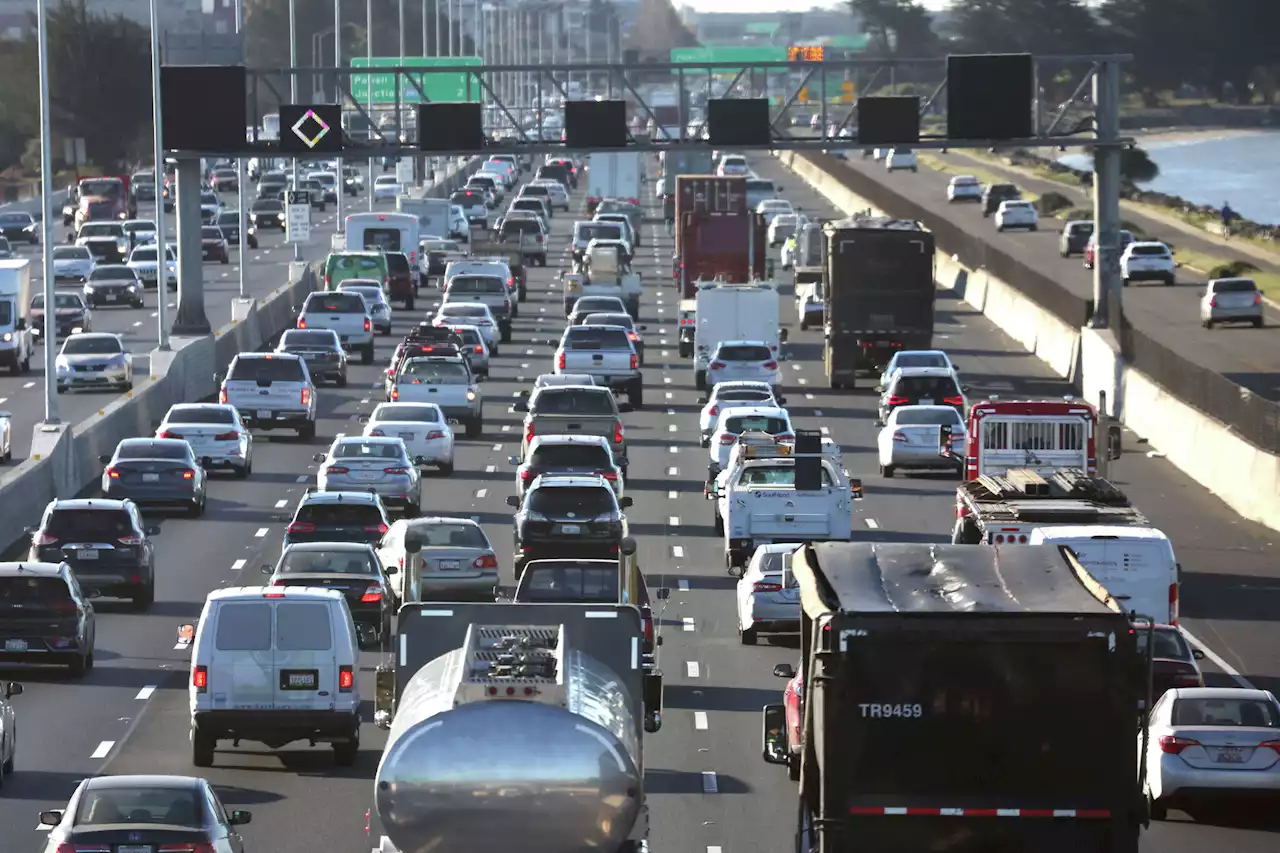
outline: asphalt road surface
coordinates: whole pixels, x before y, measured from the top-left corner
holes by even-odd
[[[647,347],[646,408],[625,417],[631,458],[632,527],[651,586],[672,589],[660,622],[664,641],[659,662],[667,677],[664,729],[648,738],[645,749],[654,853],[782,853],[793,849],[794,789],[782,769],[760,759],[760,707],[779,700],[782,682],[771,675],[773,665],[797,659],[795,643],[769,642],[748,649],[737,640],[733,589],[700,487],[708,452],[698,447],[692,371],[676,354],[676,293],[668,287],[671,244],[662,225],[648,225],[638,259],[647,283],[642,309]],[[286,438],[258,442],[253,476],[245,482],[219,478],[211,487],[207,516],[199,520],[165,519],[157,541],[157,600],[149,613],[138,616],[104,602],[99,609],[97,667],[80,683],[59,672],[0,670],[0,677],[21,679],[28,691],[15,700],[20,726],[17,767],[0,798],[0,824],[11,829],[11,851],[40,851],[45,835],[37,829],[39,811],[62,806],[78,780],[93,773],[193,773],[189,751],[185,655],[173,649],[176,625],[196,618],[210,589],[263,583],[260,565],[275,561],[290,511],[316,472],[310,457],[379,402],[379,366],[355,366],[348,389],[321,389],[319,436],[312,444]],[[1273,686],[1280,667],[1275,535],[1244,522],[1164,462],[1133,446],[1116,465],[1117,479],[1175,541],[1185,572],[1186,624],[1227,667],[1260,685]],[[369,723],[355,768],[335,768],[329,748],[290,747],[275,753],[254,744],[222,748],[207,775],[229,805],[255,812],[244,836],[251,850],[285,853],[369,851],[364,818],[385,734]],[[521,417],[510,410],[512,396],[549,368],[553,345],[563,327],[559,293],[552,286],[562,258],[534,271],[512,342],[492,364],[483,437],[459,440],[454,476],[431,478],[424,492],[424,511],[474,515],[497,547],[508,589],[511,511],[504,502],[515,486],[507,456],[518,451]],[[818,332],[800,333],[789,300],[783,308],[793,340],[785,384],[791,409],[800,427],[823,426],[842,446],[850,472],[865,479],[866,499],[856,504],[854,537],[874,541],[948,541],[955,481],[919,475],[882,480],[875,474],[873,397],[867,392],[831,392],[821,377]],[[938,345],[950,351],[975,393],[1059,394],[1063,384],[972,309],[940,291]],[[1142,846],[1144,853],[1276,853],[1280,839],[1269,827],[1195,824],[1177,812],[1172,822],[1152,827]],[[786,186],[785,195],[811,212],[835,215],[817,195],[766,157],[756,157],[758,171]],[[362,689],[370,722],[376,652],[362,655]],[[399,312],[394,337],[378,341],[380,363],[415,318]],[[567,246],[572,217],[560,213],[552,223],[554,242]],[[1232,684],[1230,672],[1213,666],[1212,682]]]
[[[0,408],[12,412],[13,465],[28,457],[34,425],[45,420],[44,382],[45,368],[44,344],[37,345],[30,372],[21,376],[0,371]],[[119,333],[134,358],[135,377],[144,376],[149,364],[149,354],[159,339],[158,291],[147,291],[144,308],[100,307],[93,310],[91,331]],[[245,294],[250,297],[262,297],[288,281],[289,263],[294,259],[292,244],[286,242],[283,232],[259,232],[259,249],[249,249],[245,278]],[[232,244],[230,264],[207,261],[203,264],[205,308],[210,324],[214,330],[231,321],[231,304],[240,294],[238,245]],[[59,418],[66,423],[76,424],[114,400],[118,392],[108,390],[68,393],[58,396]],[[330,250],[330,236],[337,231],[336,207],[330,205],[324,213],[313,212],[311,239],[299,246],[302,261],[322,260]],[[43,286],[42,246],[16,246],[18,256],[32,260],[33,293]],[[344,198],[344,214],[367,209],[367,197]],[[68,232],[59,219],[47,231],[59,245],[66,245]],[[165,291],[170,326],[176,313],[177,292]],[[171,212],[166,215],[166,241],[176,240],[176,219]],[[154,204],[146,203],[139,206],[139,218],[154,218]],[[225,209],[235,210],[238,202],[233,192],[221,196]],[[376,208],[394,210],[394,201],[379,201]],[[64,284],[58,288],[64,291],[80,291],[81,285]]]
[[[1280,400],[1280,313],[1267,307],[1265,328],[1230,325],[1207,330],[1200,326],[1198,308],[1205,277],[1183,267],[1173,288],[1157,282],[1136,282],[1124,289],[1124,313],[1137,329],[1193,362],[1218,373],[1268,399]],[[1012,231],[997,233],[992,218],[984,219],[977,204],[948,204],[945,191],[951,176],[921,166],[918,173],[898,172],[887,174],[884,165],[851,150],[847,164],[853,168],[869,173],[941,219],[949,219],[971,234],[982,236],[1031,268],[1042,271],[1077,296],[1092,298],[1092,272],[1084,268],[1080,257],[1061,258],[1057,248],[1061,222],[1044,218],[1038,232]],[[1153,239],[1164,239],[1176,249],[1181,245],[1222,256],[1232,256],[1231,250],[1209,245],[1183,232],[1122,210],[1122,218],[1138,221]],[[1032,192],[1064,192],[1086,204],[1081,194],[1051,182],[1011,174],[1008,180]],[[993,169],[967,159],[951,157],[957,168]]]

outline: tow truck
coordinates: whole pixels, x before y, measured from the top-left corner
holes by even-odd
[[[1148,527],[1150,523],[1121,490],[1109,481],[1077,468],[1060,469],[1046,475],[1032,468],[1013,468],[1000,475],[988,474],[963,483],[957,489],[952,544],[1026,545],[1034,529],[1070,525],[1104,525],[1110,527]]]
[[[642,282],[641,274],[633,271],[631,267],[622,257],[621,241],[591,239],[586,249],[582,263],[574,263],[574,272],[560,274],[563,285],[563,305],[565,316],[571,315],[578,298],[590,296],[614,296],[623,301],[632,317],[638,317]]]
[[[852,501],[862,498],[862,481],[851,479],[840,466],[839,447],[816,430],[797,430],[795,441],[778,443],[767,433],[743,433],[726,469],[706,491],[706,499],[716,501],[716,531],[724,537],[726,567],[731,570],[745,565],[758,546],[777,542],[848,541],[852,536]]]
[[[376,673],[375,724],[391,730],[375,778],[366,823],[372,853],[409,853],[436,848],[454,853],[487,853],[510,848],[517,837],[521,853],[563,853],[572,849],[648,853],[649,816],[645,792],[643,736],[661,728],[662,675],[643,663],[637,649],[642,630],[640,610],[629,604],[438,603],[405,605],[399,612],[399,642],[394,661],[381,664]],[[591,780],[589,785],[564,783],[566,779]]]
[[[1106,473],[1099,470],[1096,444],[1099,431],[1099,419],[1096,409],[1085,401],[1069,396],[1056,400],[1007,400],[993,396],[972,405],[969,411],[967,453],[965,461],[965,479],[971,481],[985,475],[1000,475],[1014,468],[1031,469],[1046,475],[1064,468],[1077,468],[1092,476]],[[1120,428],[1118,424],[1108,424],[1105,432],[1107,441],[1104,464],[1120,457]]]

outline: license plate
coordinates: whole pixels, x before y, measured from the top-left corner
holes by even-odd
[[[451,425],[457,425],[461,422],[456,418],[447,418],[447,423]]]
[[[578,534],[581,532],[581,526],[574,524],[565,524],[560,526],[561,532],[567,535]]]
[[[117,853],[154,853],[154,848],[150,845],[117,845]]]
[[[415,436],[413,433],[401,433],[397,435],[402,441],[407,442],[414,440]]]
[[[919,401],[919,405],[933,405],[934,401],[930,398],[923,398]]]
[[[285,671],[281,673],[281,688],[288,690],[314,690],[317,685],[317,674],[314,672]]]
[[[99,556],[99,553],[97,549],[79,549],[77,552],[77,558],[83,560],[97,560]]]
[[[118,301],[120,295],[116,294],[109,294],[105,296],[106,301],[111,302]]]
[[[159,474],[153,473],[143,473],[143,482],[159,482]]]
[[[260,420],[270,420],[272,417],[272,412],[269,410],[257,410],[256,417]]]
[[[446,570],[456,570],[460,568],[460,561],[456,560],[440,560],[440,568]]]
[[[349,336],[340,336],[340,341],[343,343],[347,343],[349,340]]]
[[[1243,763],[1244,759],[1244,755],[1242,749],[1232,747],[1230,748],[1222,748],[1217,751],[1217,761],[1223,763]]]
[[[4,648],[6,652],[23,652],[27,651],[28,647],[27,641],[18,639],[10,639],[5,641]]]

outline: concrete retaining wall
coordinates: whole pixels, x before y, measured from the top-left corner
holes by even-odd
[[[1169,394],[1147,376],[1123,363],[1113,336],[1108,332],[1070,326],[1025,296],[1019,289],[982,269],[969,269],[941,245],[935,259],[938,284],[961,297],[1048,365],[1054,372],[1073,383],[1084,397],[1097,405],[1104,391],[1108,411],[1190,477],[1216,495],[1241,516],[1280,531],[1280,457],[1257,448],[1235,435],[1230,428]],[[882,216],[893,212],[878,210],[802,154],[777,151],[778,159],[846,215],[869,210]]]

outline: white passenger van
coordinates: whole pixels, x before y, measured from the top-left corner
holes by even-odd
[[[1164,533],[1154,528],[1094,525],[1090,526],[1059,526],[1033,529],[1029,543],[1067,546],[1075,553],[1080,562],[1117,600],[1128,611],[1154,619],[1159,623],[1177,625],[1179,601],[1179,566],[1171,543]]]
[[[361,251],[402,252],[409,260],[411,270],[418,271],[420,259],[419,255],[421,239],[420,221],[417,215],[409,213],[364,212],[346,215],[345,238],[347,251]]]
[[[192,763],[199,768],[212,766],[218,740],[258,741],[275,750],[297,740],[331,743],[337,765],[352,766],[358,754],[360,725],[359,648],[352,617],[341,591],[307,587],[246,587],[215,590],[207,598],[198,624],[180,626],[177,644],[191,647],[190,696]]]

